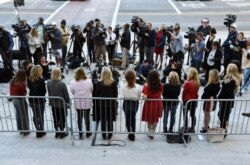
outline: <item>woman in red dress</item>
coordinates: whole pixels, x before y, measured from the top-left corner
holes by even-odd
[[[143,99],[144,97],[146,99],[143,108],[142,117],[142,121],[144,121],[148,123],[148,137],[151,139],[153,139],[156,127],[160,117],[162,116],[163,107],[161,97],[163,89],[163,87],[160,81],[159,74],[157,71],[158,70],[154,70],[150,71],[148,76],[147,78],[147,82],[144,86],[142,91],[143,95]],[[152,99],[158,99],[156,100],[150,100]]]
[[[166,42],[165,43],[166,39],[166,35],[164,35],[164,33],[165,25],[161,25],[159,28],[158,32],[157,33],[156,39],[155,52],[155,67],[157,70],[158,66],[158,58],[160,55],[160,65],[159,70],[163,69],[162,68],[163,57],[164,49]]]

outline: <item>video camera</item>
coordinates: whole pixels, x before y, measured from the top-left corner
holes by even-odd
[[[188,39],[189,41],[189,45],[193,43],[195,43],[196,34],[196,30],[192,27],[188,27],[189,30],[188,30],[184,36],[184,38]]]
[[[52,33],[55,29],[53,25],[51,24],[46,24],[45,27],[45,31],[49,33]]]
[[[133,16],[131,20],[131,31],[133,32],[137,32],[137,28],[139,28],[141,32],[145,32],[147,28],[147,27],[145,22],[141,22],[141,24],[138,23],[141,21],[139,16]]]
[[[174,32],[174,28],[172,25],[163,29],[163,35],[167,37],[167,43],[170,43],[171,39],[171,34],[169,32],[173,33]]]
[[[12,24],[12,28],[13,28],[17,35],[21,35],[29,32],[30,30],[28,26],[27,25],[17,24]]]
[[[227,16],[224,20],[224,22],[223,22],[226,27],[230,27],[231,24],[235,22],[236,22],[237,16],[235,15],[229,14],[225,15]]]
[[[114,34],[115,32],[116,38],[117,40],[119,37],[119,33],[122,28],[119,24],[117,24],[114,29],[113,32]]]
[[[77,31],[80,30],[80,25],[74,25],[74,23],[71,27],[71,31],[74,33],[75,33],[79,32]]]

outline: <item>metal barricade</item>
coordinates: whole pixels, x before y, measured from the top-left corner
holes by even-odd
[[[25,96],[0,96],[0,105],[1,109],[0,114],[0,132],[20,132],[20,134],[27,135],[32,132],[37,132],[37,137],[41,137],[48,133],[55,133],[59,137],[64,137],[68,135],[67,108],[64,99],[57,97],[45,97],[31,96],[33,97]]]
[[[242,116],[242,113],[246,112],[250,113],[250,100],[228,99],[221,99],[223,100],[215,99],[202,99],[198,100],[189,100],[183,107],[183,115],[188,117],[184,119],[184,124],[187,119],[187,124],[183,126],[183,139],[185,135],[207,135],[212,133],[206,133],[206,129],[203,128],[205,120],[209,127],[207,128],[224,128],[226,131],[223,133],[215,133],[226,137],[228,135],[250,135],[250,130],[249,126],[250,126],[249,118]],[[195,118],[191,118],[193,113]],[[206,117],[204,116],[206,111]]]
[[[146,134],[150,137],[150,133],[154,136],[154,134],[158,135],[169,134],[174,134],[179,135],[179,129],[182,122],[181,118],[182,118],[181,112],[182,107],[182,103],[178,100],[151,99],[128,100],[123,98],[88,98],[79,97],[71,99],[71,108],[70,112],[72,129],[72,144],[74,144],[74,140],[78,137],[83,138],[88,138],[92,132],[92,146],[95,145],[95,141],[101,138],[106,139],[110,139],[115,134],[115,139],[122,139],[127,136],[132,136],[129,134]],[[156,102],[167,103],[170,107],[172,102],[176,102],[177,104],[175,108],[176,112],[176,120],[174,124],[171,132],[166,130],[164,133],[163,120],[164,122],[164,112],[163,107],[156,107],[161,105]],[[144,122],[141,120],[146,120],[153,121],[150,123],[157,123],[157,125],[153,125],[153,132],[150,132],[149,133],[148,122]],[[82,110],[78,109],[76,110],[75,106],[76,102],[81,103],[83,108]],[[91,110],[84,110],[86,104],[90,104],[88,103],[91,102]],[[170,113],[168,118],[168,123],[170,123]],[[144,111],[143,107],[150,110]],[[126,134],[125,136],[121,134]]]

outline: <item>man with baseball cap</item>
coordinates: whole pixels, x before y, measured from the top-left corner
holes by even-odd
[[[49,39],[51,43],[51,47],[52,55],[55,56],[56,62],[56,63],[60,68],[61,66],[61,71],[63,72],[62,54],[62,35],[61,31],[57,28],[57,24],[56,22],[52,22],[51,25],[52,25],[52,29],[49,33],[48,36],[49,34]]]
[[[62,20],[61,21],[60,30],[62,34],[62,60],[63,66],[64,66],[66,62],[65,60],[67,52],[67,45],[70,33],[68,27],[66,25],[66,20],[64,19]]]
[[[237,33],[238,35],[236,28],[237,28],[237,24],[235,23],[233,23],[230,25],[228,37],[227,38],[222,45],[224,56],[224,75],[226,75],[226,70],[227,66],[234,58],[234,49],[232,49],[231,50],[230,45],[234,44],[237,38]]]

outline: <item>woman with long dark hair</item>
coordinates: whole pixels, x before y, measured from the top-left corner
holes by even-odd
[[[13,79],[10,82],[10,94],[12,97],[13,104],[15,108],[16,111],[16,115],[17,129],[22,132],[19,132],[25,136],[29,134],[29,123],[28,106],[25,98],[15,97],[16,96],[25,96],[26,94],[26,71],[23,69],[19,69]]]
[[[142,116],[142,121],[143,121],[147,122],[148,126],[148,137],[151,139],[153,139],[156,127],[160,117],[162,116],[163,106],[162,102],[161,97],[163,90],[163,86],[160,80],[158,71],[157,70],[154,70],[150,71],[148,76],[147,78],[147,82],[144,86],[142,91],[143,95],[141,96],[146,99],[143,107]],[[149,100],[151,99],[158,99],[156,100]]]

